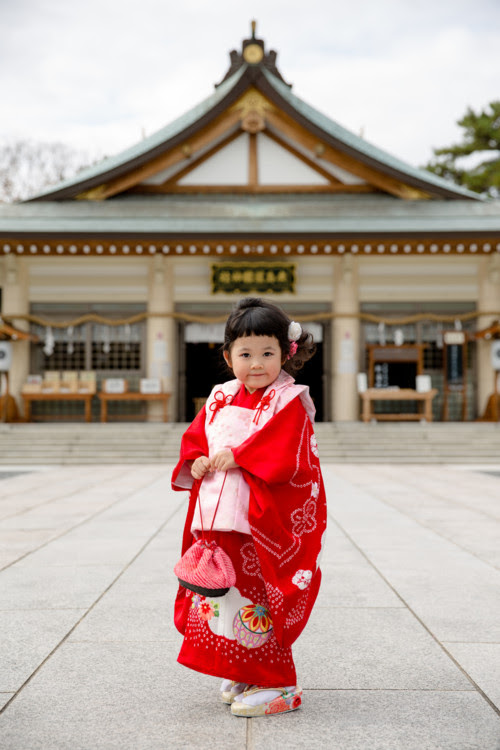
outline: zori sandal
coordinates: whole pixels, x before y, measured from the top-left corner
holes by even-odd
[[[229,680],[223,680],[221,687],[221,699],[223,703],[228,704],[232,704],[235,699],[241,695],[244,691],[249,689],[250,686],[246,683],[233,681]]]
[[[231,707],[231,713],[236,716],[251,717],[263,716],[288,712],[299,708],[302,702],[302,689],[298,687],[261,688],[257,687],[252,687],[233,701]]]

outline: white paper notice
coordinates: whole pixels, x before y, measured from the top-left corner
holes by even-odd
[[[167,360],[167,346],[166,341],[162,339],[157,339],[159,340],[155,340],[153,350],[153,357],[154,361],[161,362]]]

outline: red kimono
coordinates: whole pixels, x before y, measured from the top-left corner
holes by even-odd
[[[326,524],[326,501],[312,422],[312,403],[305,387],[293,385],[293,379],[282,371],[272,385],[250,396],[236,379],[214,388],[206,404],[183,436],[180,460],[173,473],[172,486],[179,491],[192,485],[182,547],[182,553],[193,543],[193,522],[200,483],[188,478],[189,466],[185,462],[210,453],[219,419],[219,428],[231,444],[231,432],[221,420],[224,413],[229,426],[246,412],[248,428],[236,445],[229,445],[240,468],[233,471],[243,476],[248,495],[248,533],[217,530],[211,534],[231,558],[236,572],[237,582],[224,597],[209,599],[193,593],[180,586],[176,600],[175,625],[185,638],[177,660],[190,668],[227,679],[270,687],[297,684],[291,646],[305,626],[318,592],[321,579],[319,560]]]

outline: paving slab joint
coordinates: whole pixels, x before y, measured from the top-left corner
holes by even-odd
[[[439,646],[465,677],[500,718],[500,707],[495,704],[444,645],[436,636],[419,616],[372,561],[364,551],[355,541],[343,527],[340,523],[329,514],[330,520],[344,533],[346,537],[351,543],[360,553],[386,584],[394,593],[418,622]],[[500,744],[498,749],[500,750]]]

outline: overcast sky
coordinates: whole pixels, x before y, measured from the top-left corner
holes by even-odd
[[[294,93],[347,128],[416,166],[430,159],[433,147],[448,145],[459,138],[460,130],[455,124],[469,106],[481,108],[500,96],[500,0],[258,0],[246,3],[235,0],[41,0],[0,0],[0,138],[26,138],[43,141],[61,141],[96,155],[115,153],[162,127],[209,95],[228,69],[230,49],[240,49],[242,38],[249,36],[251,18],[257,18],[257,35],[278,52],[278,67]]]

